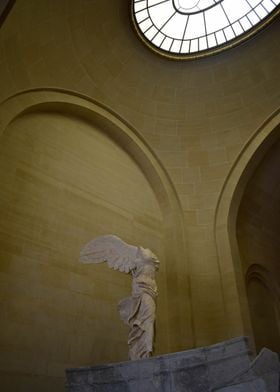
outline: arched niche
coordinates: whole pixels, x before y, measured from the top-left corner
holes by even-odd
[[[110,149],[114,144],[120,155],[122,150],[127,157],[124,165],[129,166],[129,158],[135,167],[135,175],[142,176],[143,186],[143,192],[154,196],[162,219],[159,237],[162,259],[162,269],[164,276],[159,302],[159,307],[163,312],[157,334],[157,352],[164,352],[173,351],[193,345],[192,335],[190,303],[187,288],[188,274],[185,256],[184,230],[181,207],[174,188],[165,170],[153,152],[142,137],[128,124],[114,113],[100,104],[90,99],[71,92],[51,89],[42,89],[40,90],[26,91],[8,99],[1,104],[1,121],[0,142],[4,140],[11,129],[19,129],[24,121],[26,129],[33,122],[40,129],[41,124],[50,122],[55,127],[62,129],[59,124],[65,120],[71,129],[70,138],[74,138],[79,144],[79,128],[83,129],[83,138],[88,138],[88,147],[86,141],[81,141],[85,147],[90,148],[91,132],[100,140],[100,149],[106,140],[109,147],[104,154],[111,154]],[[103,188],[100,195],[101,203],[107,203]],[[148,235],[146,230],[146,244],[141,245],[154,247],[148,243],[153,240]],[[80,270],[81,267],[72,263],[72,268]],[[141,223],[147,226],[152,225],[152,221]],[[97,235],[106,233],[100,231],[92,234]],[[67,139],[64,126],[64,138],[60,142]],[[124,183],[128,188],[129,184],[124,177]],[[106,270],[106,274],[112,274],[113,271]],[[77,184],[76,192],[79,192],[79,184]],[[125,187],[122,196],[125,200]],[[128,224],[124,218],[124,226]],[[121,235],[121,231],[113,233]],[[144,184],[145,180],[150,190]],[[71,145],[75,149],[75,142]],[[83,159],[79,156],[74,159]],[[114,183],[110,189],[113,191]],[[50,160],[45,163],[50,165]],[[61,188],[66,188],[64,183]],[[129,233],[124,234],[129,238]],[[90,238],[85,238],[86,243]],[[129,280],[124,285],[129,285]],[[75,187],[74,182],[70,186]],[[138,186],[138,192],[142,191]],[[111,225],[117,229],[117,225]],[[73,242],[75,237],[73,232]],[[95,187],[99,186],[96,182]],[[133,243],[133,234],[131,238]],[[136,167],[139,171],[138,175]],[[98,218],[102,220],[102,216]],[[129,229],[133,229],[132,225]]]
[[[225,310],[228,323],[228,337],[234,336],[243,335],[253,336],[251,321],[246,290],[245,279],[237,241],[236,230],[236,223],[239,206],[247,184],[253,173],[267,152],[270,148],[280,136],[280,111],[278,110],[264,123],[248,141],[243,148],[228,175],[222,189],[215,213],[215,217],[214,230],[220,270],[225,306]]]
[[[257,350],[261,349],[261,343],[275,351],[280,351],[280,342],[279,329],[277,325],[278,304],[280,279],[280,267],[279,263],[280,245],[279,241],[280,235],[280,193],[279,178],[280,156],[280,139],[277,139],[267,151],[247,182],[238,210],[236,224],[236,232],[238,247],[242,264],[242,272],[244,277],[246,273],[246,284],[250,314]]]
[[[248,269],[246,275],[246,288],[253,331],[256,349],[258,353],[264,346],[274,351],[279,352],[280,350],[280,310],[279,295],[280,293],[279,286],[271,273],[264,267],[258,264],[252,264]]]

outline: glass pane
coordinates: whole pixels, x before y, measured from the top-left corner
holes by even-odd
[[[189,53],[190,47],[190,42],[188,39],[187,41],[183,41],[182,50],[181,48],[181,53]]]
[[[275,12],[280,0],[133,0],[134,14],[135,21],[141,31],[150,42],[165,51],[170,51],[173,53],[194,53],[218,46],[231,41],[245,33],[262,21],[271,12]]]

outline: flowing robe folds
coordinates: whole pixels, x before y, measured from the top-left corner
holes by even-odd
[[[146,263],[141,265],[136,269],[132,271],[132,275],[133,279],[132,284],[132,296],[119,301],[118,308],[121,318],[130,328],[128,339],[129,351],[129,359],[149,358],[153,350],[154,330],[156,304],[155,302],[157,295],[157,288],[155,280],[155,272],[156,268],[153,263]]]

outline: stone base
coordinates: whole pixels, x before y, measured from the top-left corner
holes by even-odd
[[[67,382],[66,387],[66,392],[193,392],[208,392],[212,391],[227,392],[239,391],[270,392],[279,392],[279,368],[278,355],[265,348],[254,361],[250,351],[247,338],[240,337],[210,346],[141,360],[110,364],[100,366],[66,369]]]

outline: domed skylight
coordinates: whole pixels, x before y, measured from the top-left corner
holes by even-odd
[[[219,51],[226,46],[230,46],[246,38],[256,31],[278,13],[280,0],[133,0],[133,17],[135,26],[139,34],[152,48],[161,53],[173,57],[199,57],[211,52]]]

